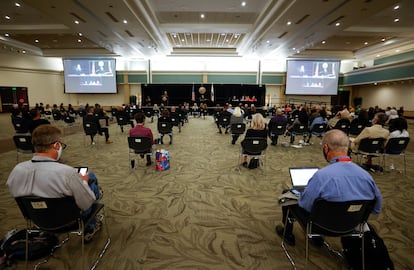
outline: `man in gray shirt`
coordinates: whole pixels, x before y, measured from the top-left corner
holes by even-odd
[[[77,172],[77,169],[59,162],[63,150],[66,146],[62,141],[63,132],[58,128],[48,124],[37,127],[32,134],[32,141],[35,150],[35,154],[31,160],[22,162],[16,165],[10,174],[6,183],[10,192],[13,197],[30,196],[30,195],[49,198],[58,198],[68,196],[73,196],[78,207],[83,210],[83,214],[86,218],[90,212],[90,208],[95,201],[99,198],[99,189],[97,179],[93,173],[82,175]],[[97,223],[92,221],[92,226],[86,229],[86,233],[96,231]]]

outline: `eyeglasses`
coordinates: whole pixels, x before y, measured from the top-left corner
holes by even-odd
[[[59,141],[56,142],[59,142],[61,144],[62,148],[62,150],[66,149],[67,146],[68,145]]]
[[[59,141],[56,141],[49,144],[54,144],[58,142],[59,143],[61,144],[62,148],[63,151],[67,146],[68,145]]]

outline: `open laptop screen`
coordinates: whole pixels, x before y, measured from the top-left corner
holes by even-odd
[[[317,172],[319,168],[315,167],[302,167],[298,168],[289,168],[290,175],[293,189],[302,190],[307,186],[308,182],[314,174],[315,173]]]

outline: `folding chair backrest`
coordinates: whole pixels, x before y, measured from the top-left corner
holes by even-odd
[[[222,116],[220,116],[219,119],[219,123],[221,127],[227,127],[230,123],[230,117],[226,115]]]
[[[67,229],[73,228],[74,226],[78,226],[78,221],[81,217],[81,211],[76,204],[73,197],[51,198],[45,198],[34,196],[26,196],[24,197],[17,197],[16,200],[25,218],[31,220],[40,229],[46,231],[52,231],[56,232]]]
[[[151,138],[149,137],[128,137],[128,142],[129,148],[134,150],[137,153],[144,153],[151,152],[152,145]]]
[[[231,125],[231,134],[236,134],[241,135],[239,134],[244,134],[246,128],[246,124],[244,123],[235,123]]]
[[[30,151],[34,152],[34,147],[33,147],[31,139],[32,139],[31,135],[15,135],[14,137],[13,135],[13,140],[17,149],[17,150]]]
[[[385,148],[384,152],[387,154],[400,154],[404,152],[410,140],[410,138],[408,137],[403,137],[399,138],[393,138],[389,139],[385,147]]]
[[[172,126],[173,128],[172,122],[165,122],[159,121],[158,124],[157,123],[159,133],[164,134],[171,133],[172,131]]]
[[[366,139],[362,139],[359,145],[358,150],[359,152],[372,153],[380,153],[382,150],[384,146],[384,143],[385,139],[383,138],[364,138]]]
[[[243,140],[242,144],[242,148],[249,153],[256,154],[261,154],[267,147],[267,138],[263,138],[259,137],[258,138],[254,137],[247,137]]]
[[[273,125],[271,131],[272,134],[281,135],[283,135],[285,133],[286,129],[286,125],[282,125],[276,124],[277,125]]]
[[[300,135],[304,134],[308,132],[307,129],[306,125],[302,124],[294,124],[293,128],[292,126],[292,131],[290,131],[296,135]]]
[[[83,125],[84,131],[86,135],[96,135],[98,132],[98,125],[96,123],[92,122],[84,122]]]
[[[350,135],[354,135],[355,136],[360,134],[361,132],[365,127],[362,123],[357,122],[359,121],[353,120],[350,125],[349,132]]]
[[[323,123],[319,124],[315,124],[312,128],[311,132],[314,134],[319,135],[323,133],[327,130],[327,125],[326,123]]]
[[[325,231],[324,234],[332,236],[350,233],[360,224],[366,222],[374,206],[375,200],[360,200],[341,202],[331,202],[321,199],[315,201],[310,214],[310,221],[315,229],[315,225]]]
[[[341,130],[347,134],[349,133],[350,125],[350,121],[346,119],[340,119],[336,124],[334,127],[335,129],[339,129]]]

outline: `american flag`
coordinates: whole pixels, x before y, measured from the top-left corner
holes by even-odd
[[[195,99],[195,94],[194,85],[193,83],[192,90],[192,97],[191,99],[194,103]]]
[[[211,89],[211,101],[214,102],[214,87],[212,82]]]

